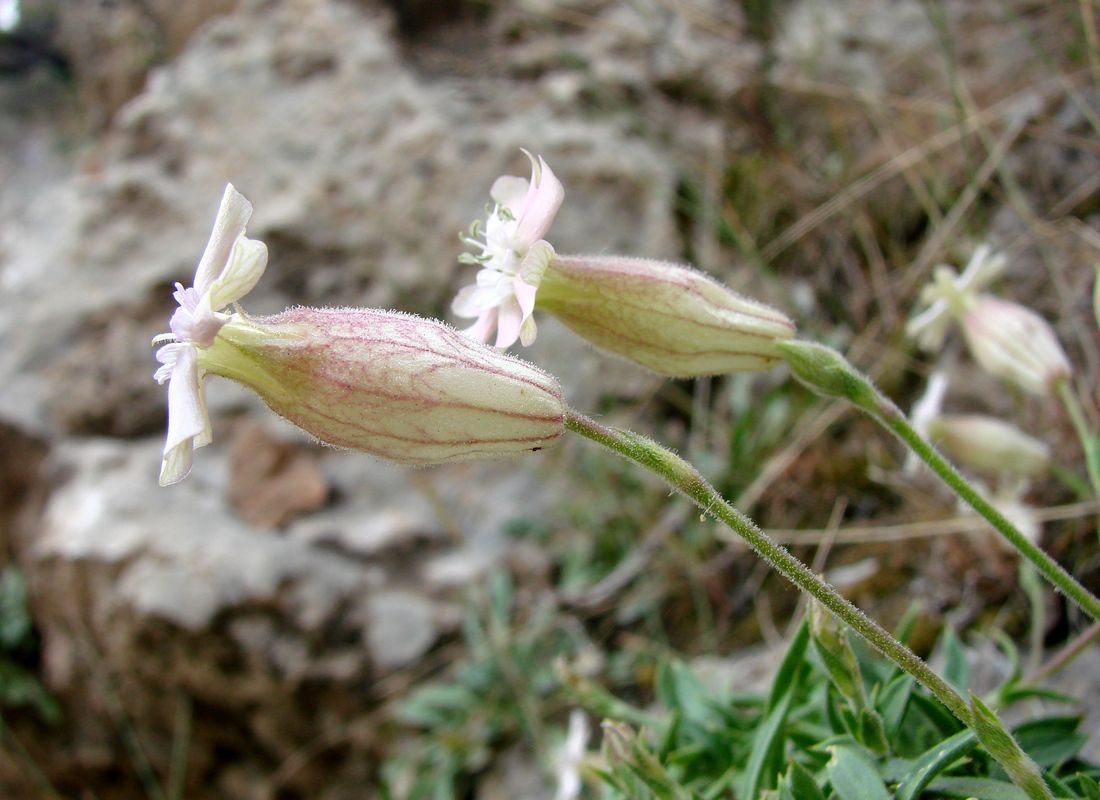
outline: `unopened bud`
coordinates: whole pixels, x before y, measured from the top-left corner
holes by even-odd
[[[423,465],[502,456],[541,449],[556,442],[563,432],[564,405],[558,381],[534,366],[475,342],[444,324],[406,314],[368,309],[322,309],[296,308],[268,318],[237,318],[223,327],[213,345],[200,351],[199,368],[240,382],[252,389],[277,413],[327,444],[363,451],[407,465]]]
[[[777,346],[794,375],[810,389],[823,396],[845,398],[858,407],[872,413],[880,413],[882,409],[879,394],[869,379],[853,367],[844,356],[834,349],[824,345],[802,340],[780,342]]]
[[[859,708],[867,704],[859,665],[845,631],[830,611],[816,601],[812,601],[809,609],[810,633],[816,650],[834,685],[841,695],[851,701]]]
[[[775,343],[793,337],[796,327],[784,314],[766,305],[741,296],[696,270],[660,261],[618,256],[554,256],[543,276],[536,303],[581,336],[599,348],[635,362],[664,376],[685,377],[767,369],[781,358]]]
[[[1068,378],[1071,373],[1070,363],[1049,324],[1041,317],[1023,306],[987,295],[980,295],[968,308],[963,319],[964,332],[974,357],[981,366],[993,375],[1036,395],[1047,395],[1058,381]]]
[[[963,465],[985,472],[1025,477],[1033,477],[1044,473],[1050,467],[1050,449],[1047,444],[1024,433],[1014,426],[997,418],[981,415],[945,415],[930,419],[926,426],[928,436],[950,456]]]

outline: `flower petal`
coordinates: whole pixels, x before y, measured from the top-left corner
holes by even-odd
[[[547,241],[540,239],[531,245],[519,266],[518,274],[525,283],[537,287],[541,284],[543,276],[554,258],[555,250]]]
[[[475,296],[479,289],[478,285],[467,285],[460,289],[452,302],[452,310],[457,316],[464,317],[478,317],[483,311],[479,303],[476,302]]]
[[[479,342],[484,343],[488,342],[493,330],[497,323],[498,313],[498,309],[494,307],[483,311],[473,325],[463,330],[463,333]]]
[[[494,202],[507,209],[515,216],[529,192],[529,180],[520,177],[509,175],[502,175],[495,180],[490,190],[490,195]]]
[[[168,427],[160,480],[162,485],[176,482],[185,477],[190,468],[193,440],[197,437],[208,438],[209,424],[202,396],[197,360],[197,350],[194,346],[177,344],[167,346],[161,350],[174,349],[164,354],[166,360],[173,359],[168,390]]]
[[[516,250],[522,252],[544,236],[551,226],[555,216],[564,198],[563,186],[540,155],[537,164],[529,154],[532,159],[533,173],[531,186],[517,215],[518,223],[514,234],[513,245]]]
[[[211,310],[218,311],[239,300],[251,291],[262,276],[267,265],[267,248],[263,242],[242,237],[237,240],[225,269],[213,282],[209,287],[207,293]]]
[[[497,333],[495,346],[499,348],[507,348],[514,344],[519,337],[523,319],[523,312],[518,303],[513,299],[509,299],[501,304],[498,311],[497,326]]]
[[[526,320],[531,316],[534,310],[537,291],[538,287],[526,282],[518,276],[513,280],[512,287],[515,299],[521,310],[523,319]]]
[[[535,341],[537,334],[537,326],[533,316],[528,316],[523,319],[520,330],[520,344],[525,347],[529,346]]]
[[[159,477],[159,486],[167,486],[180,482],[189,475],[193,462],[193,449],[190,442],[184,442],[165,452],[162,461],[162,465]]]
[[[224,270],[229,262],[235,243],[243,235],[245,227],[252,214],[252,204],[230,184],[227,184],[214,223],[210,238],[196,270],[193,286],[200,295],[206,294],[209,288]]]

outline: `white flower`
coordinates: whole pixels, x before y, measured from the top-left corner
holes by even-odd
[[[582,784],[580,769],[586,756],[589,733],[588,719],[582,710],[575,709],[571,712],[567,737],[557,754],[555,771],[558,783],[554,800],[576,800],[580,795]]]
[[[542,238],[549,229],[564,197],[563,186],[540,155],[537,161],[524,149],[532,165],[531,181],[509,174],[496,179],[490,193],[494,203],[483,228],[477,220],[463,241],[481,250],[479,254],[465,253],[459,260],[480,265],[475,283],[460,289],[452,305],[454,313],[461,317],[476,317],[476,322],[466,332],[479,341],[488,342],[496,329],[495,346],[503,348],[511,346],[518,338],[525,347],[535,340],[536,328],[533,313],[538,286],[554,252],[552,246]]]
[[[945,372],[938,370],[930,374],[924,394],[913,404],[910,414],[910,422],[912,426],[922,437],[927,438],[929,422],[940,415],[948,386],[948,378]],[[905,475],[915,475],[923,463],[913,451],[909,449],[902,470]]]
[[[949,326],[953,319],[962,316],[977,294],[995,280],[1006,266],[1006,259],[1003,254],[994,253],[988,245],[983,244],[976,248],[962,274],[958,275],[948,265],[939,265],[934,271],[933,282],[923,289],[920,296],[927,308],[909,321],[905,331],[925,352],[935,352],[941,349]]]
[[[212,439],[203,390],[204,372],[199,366],[199,349],[211,346],[221,329],[234,315],[222,311],[253,289],[266,267],[267,251],[264,243],[244,238],[244,230],[252,212],[252,205],[230,184],[225,189],[209,241],[197,267],[192,287],[186,289],[179,282],[173,295],[179,305],[169,322],[171,333],[155,336],[154,345],[166,342],[155,354],[162,366],[153,375],[158,384],[168,383],[168,428],[160,476],[161,486],[181,481],[191,469],[193,449],[208,444]]]
[[[1061,381],[1066,379],[1072,374],[1072,367],[1051,326],[1040,316],[1024,306],[987,295],[981,295],[971,303],[962,321],[964,333],[972,354],[981,367],[991,374],[1036,395],[1046,395]]]

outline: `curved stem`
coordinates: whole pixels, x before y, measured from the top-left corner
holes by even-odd
[[[758,555],[798,587],[816,599],[871,643],[874,647],[921,683],[966,726],[973,726],[973,717],[968,703],[918,656],[902,644],[779,544],[773,541],[747,517],[727,502],[691,464],[651,440],[631,432],[608,427],[572,410],[566,410],[565,427],[650,470],[693,501],[706,513],[718,518],[748,543]]]
[[[892,402],[880,395],[879,408],[875,411],[862,406],[877,421],[895,434],[962,499],[989,522],[1020,554],[1034,564],[1047,580],[1074,602],[1095,620],[1100,621],[1100,600],[1079,582],[1051,557],[1023,534],[973,487],[970,483],[919,434]]]
[[[927,441],[917,432],[897,406],[878,389],[872,381],[853,367],[842,354],[826,346],[802,340],[791,340],[776,344],[797,378],[819,393],[846,399],[896,435],[922,460],[963,500],[982,516],[1024,557],[1033,563],[1040,573],[1095,620],[1100,621],[1100,600],[1028,538],[989,502]]]
[[[650,470],[697,504],[706,513],[718,518],[748,543],[759,556],[803,591],[812,596],[867,640],[872,646],[923,685],[966,726],[975,732],[979,740],[1029,798],[1048,800],[1053,798],[1036,765],[1020,748],[996,714],[972,695],[970,704],[919,657],[849,601],[802,562],[769,537],[747,517],[726,501],[693,466],[669,450],[638,434],[605,426],[568,408],[565,415],[565,427]]]
[[[1087,473],[1094,497],[1100,498],[1100,453],[1097,448],[1080,404],[1073,392],[1068,379],[1063,378],[1055,384],[1056,391],[1071,420],[1082,447],[1085,460]]]

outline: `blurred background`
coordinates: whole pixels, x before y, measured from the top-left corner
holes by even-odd
[[[1012,393],[976,369],[954,335],[942,354],[920,355],[903,333],[919,292],[938,263],[961,267],[982,242],[1010,257],[999,294],[1027,304],[1057,327],[1094,429],[1100,349],[1090,296],[1100,240],[1100,61],[1092,0],[161,0],[0,0],[0,795],[7,797],[154,798],[553,797],[553,761],[571,705],[551,667],[557,657],[600,685],[647,703],[657,661],[680,656],[716,685],[756,686],[796,613],[799,595],[657,483],[578,440],[521,460],[411,471],[312,444],[239,387],[215,380],[208,385],[215,437],[184,484],[157,488],[166,407],[149,340],[167,329],[175,280],[189,285],[225,183],[231,180],[256,206],[248,235],[269,245],[270,267],[244,306],[257,315],[295,304],[391,307],[448,319],[454,290],[471,279],[456,235],[483,214],[496,175],[528,173],[521,146],[545,157],[565,186],[565,201],[548,238],[560,252],[642,255],[692,263],[745,293],[783,308],[808,336],[837,345],[908,409],[936,366],[950,373],[949,410],[998,414],[1052,445],[1057,468],[1025,494],[1039,514],[1041,543],[1095,592],[1100,586],[1095,519],[1071,422],[1057,404]],[[598,354],[543,316],[537,343],[521,354],[558,376],[577,410],[650,434],[694,460],[720,489],[887,626],[917,608],[916,646],[926,652],[944,624],[1030,639],[1036,658],[1086,627],[1058,598],[1021,591],[1013,557],[926,475],[901,475],[902,449],[870,424],[774,373],[669,382]],[[1100,657],[1086,654],[1063,677],[1067,690],[1099,697]]]

